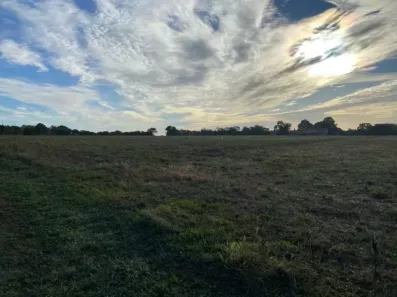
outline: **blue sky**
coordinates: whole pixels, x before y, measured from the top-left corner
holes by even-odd
[[[153,126],[161,131],[169,124],[185,128],[212,128],[220,126],[261,124],[272,127],[277,120],[289,121],[295,125],[303,118],[314,122],[333,115],[342,128],[353,128],[362,122],[397,122],[397,37],[395,33],[397,4],[395,0],[246,0],[187,0],[182,2],[178,0],[1,0],[0,7],[0,119],[9,124],[62,124],[79,129],[104,130],[144,130]]]

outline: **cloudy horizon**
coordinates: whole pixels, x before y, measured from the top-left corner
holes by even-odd
[[[102,130],[144,130],[153,126],[160,130],[169,125],[191,129],[210,128],[232,125],[251,125],[258,124],[271,127],[279,120],[291,122],[295,126],[302,118],[315,122],[327,116],[334,116],[341,128],[356,128],[359,123],[397,122],[397,37],[395,33],[397,2],[392,0],[307,0],[299,2],[292,0],[225,0],[221,1],[203,0],[134,0],[0,0],[0,119],[9,124],[63,124],[77,129]]]

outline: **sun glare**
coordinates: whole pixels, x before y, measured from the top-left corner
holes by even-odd
[[[332,37],[323,35],[314,39],[305,40],[298,49],[295,56],[297,56],[305,60],[310,60],[312,59],[325,57],[329,53],[343,45],[343,40],[338,37]]]
[[[350,54],[343,54],[343,55],[332,57],[317,63],[309,67],[308,71],[310,76],[320,76],[324,77],[331,76],[339,76],[347,74],[352,72],[355,68],[356,63],[356,59],[354,55]]]
[[[319,76],[323,77],[344,75],[354,71],[356,64],[356,56],[349,53],[342,53],[344,45],[343,39],[340,35],[330,34],[324,34],[312,39],[308,39],[301,43],[301,44],[293,56],[301,60],[301,62],[310,64],[308,71],[310,76]],[[314,61],[318,60],[318,62]]]

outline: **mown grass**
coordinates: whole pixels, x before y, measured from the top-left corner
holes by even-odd
[[[200,138],[67,137],[0,137],[0,296],[288,296],[323,297],[346,296],[397,296],[397,139],[377,137],[251,137]]]

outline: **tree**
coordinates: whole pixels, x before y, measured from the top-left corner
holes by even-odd
[[[298,125],[298,130],[307,130],[313,128],[314,126],[311,122],[305,119],[301,121]]]
[[[169,136],[175,136],[179,134],[180,134],[176,127],[172,126],[167,126],[165,130],[166,130],[166,135]]]
[[[154,135],[158,133],[158,132],[156,128],[149,128],[147,131],[148,134],[150,135]]]
[[[79,132],[78,130],[78,135],[87,136],[91,135],[95,135],[95,133],[90,131],[84,130],[80,130]],[[73,133],[74,135],[74,132]]]
[[[269,129],[260,125],[256,125],[251,127],[250,128],[250,134],[253,135],[265,135],[270,134],[270,133]]]
[[[36,133],[36,131],[35,126],[29,125],[24,125],[20,128],[22,128],[22,131],[23,135],[35,135]]]
[[[118,136],[123,135],[123,132],[122,132],[118,130],[110,132],[110,135],[113,135]]]
[[[368,134],[373,127],[372,124],[368,123],[363,123],[359,124],[359,125],[357,129],[358,132],[364,134]]]
[[[58,126],[51,126],[51,133],[57,135],[70,135],[72,134],[72,130],[65,126],[62,125]]]
[[[22,134],[22,128],[17,126],[5,126],[4,131],[5,129],[5,134],[10,135],[18,135]]]
[[[274,126],[274,130],[277,134],[278,135],[288,135],[291,127],[291,124],[289,123],[285,123],[282,121],[278,121],[276,125]]]
[[[213,130],[204,128],[202,130],[201,128],[200,134],[203,135],[214,135],[215,133]]]
[[[326,117],[325,119],[324,117],[323,123],[325,126],[330,128],[335,127],[337,126],[336,121],[331,117]]]
[[[43,123],[39,123],[35,126],[31,125],[13,126],[0,125],[0,133],[7,135],[20,135],[18,134],[27,135],[41,135],[45,134],[62,135],[125,135],[148,136],[153,136],[148,131],[157,132],[156,128],[151,128],[146,131],[139,131],[127,132],[123,133],[123,132],[117,130],[112,132],[103,131],[96,133],[91,131],[83,130],[71,129],[63,125],[57,126],[52,125],[51,127],[46,127]]]
[[[376,124],[370,129],[369,134],[376,135],[397,135],[397,124]]]
[[[243,127],[241,133],[244,135],[250,135],[251,133],[251,129],[248,127]]]
[[[42,135],[47,134],[48,130],[48,129],[44,124],[40,123],[38,123],[35,127],[35,134],[40,135]]]
[[[217,129],[216,127],[217,135],[227,135],[227,132],[225,128],[218,127]]]
[[[341,129],[337,127],[336,121],[331,117],[327,117],[323,119],[325,120],[315,123],[314,127],[318,129],[320,128],[327,129],[328,129],[328,134],[332,135],[334,134],[338,134],[342,131]]]
[[[229,127],[225,128],[226,132],[226,134],[231,135],[235,135],[239,133],[240,131],[240,127],[238,126],[232,126],[234,127]]]

